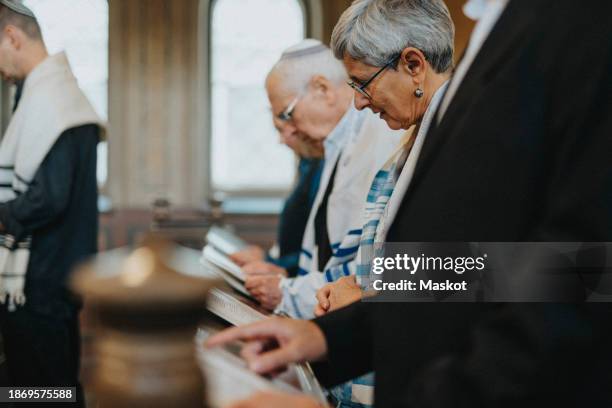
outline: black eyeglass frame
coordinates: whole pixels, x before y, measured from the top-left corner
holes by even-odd
[[[280,113],[277,116],[278,119],[284,122],[287,122],[291,120],[296,106],[300,99],[300,96],[297,96],[297,97],[293,99],[291,103]]]
[[[346,82],[350,87],[364,96],[369,99],[372,97],[367,93],[366,88],[379,76],[388,68],[393,66],[395,63],[401,57],[401,53],[396,55],[384,65],[364,83],[361,85],[353,81]]]

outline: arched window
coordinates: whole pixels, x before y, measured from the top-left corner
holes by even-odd
[[[44,40],[50,54],[65,51],[81,88],[88,98],[97,112],[103,120],[107,121],[108,75],[108,0],[25,0],[24,2],[35,14],[41,27]],[[98,151],[98,179],[99,185],[104,185],[107,179],[107,146],[104,142],[99,144]]]
[[[211,100],[212,126],[211,154],[212,185],[214,191],[239,194],[286,191],[295,178],[295,157],[288,148],[280,144],[278,135],[272,124],[270,109],[264,86],[265,77],[285,49],[303,39],[305,31],[305,18],[302,6],[298,0],[215,0],[212,7],[210,32],[211,36],[210,64],[211,68]]]

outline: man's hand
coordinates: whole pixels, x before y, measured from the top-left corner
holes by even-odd
[[[287,271],[283,268],[271,263],[262,261],[254,261],[243,265],[242,269],[244,273],[248,276],[261,275],[279,275],[285,277],[287,276]]]
[[[295,395],[272,392],[260,392],[245,400],[231,404],[228,408],[298,408],[322,408],[322,406],[315,400],[310,397],[302,395]]]
[[[287,364],[321,360],[327,355],[327,344],[321,329],[311,321],[274,317],[253,324],[230,328],[219,333],[209,338],[205,345],[209,348],[240,340],[246,343],[241,352],[242,356],[246,361],[251,370],[261,374],[272,373],[286,368]]]
[[[240,266],[242,266],[248,263],[258,261],[263,261],[265,258],[265,253],[263,249],[255,245],[249,245],[244,249],[240,251],[234,253],[230,255],[230,259],[234,262]]]
[[[280,288],[280,282],[283,276],[277,275],[247,275],[247,278],[245,282],[245,287],[254,298],[259,302],[261,306],[268,310],[272,311],[280,304],[282,297],[282,292]]]
[[[343,307],[360,300],[362,296],[361,289],[355,280],[355,276],[349,276],[338,279],[338,281],[328,284],[319,290],[316,296],[319,303],[315,308],[315,316],[319,317],[329,312]]]

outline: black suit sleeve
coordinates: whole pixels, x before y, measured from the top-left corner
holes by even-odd
[[[357,302],[353,304],[316,319],[314,321],[322,330],[326,338],[328,351],[325,367],[315,365],[317,375],[323,384],[330,386],[341,383],[364,374],[372,370],[372,352],[373,348],[372,329],[370,322],[370,315],[372,311],[372,304],[361,302]]]
[[[44,159],[25,193],[10,201],[0,204],[0,221],[4,227],[4,231],[14,236],[19,240],[23,236],[30,234],[35,230],[51,223],[65,211],[70,198],[76,163],[75,148],[74,150],[72,137],[78,137],[79,128],[64,131]]]
[[[468,334],[465,328],[474,322],[484,318],[498,310],[501,305],[494,303],[473,303],[405,302],[399,303],[377,302],[358,302],[314,320],[324,333],[327,342],[328,350],[326,365],[317,371],[317,375],[321,382],[327,386],[336,385],[382,367],[394,365],[388,358],[401,360],[406,369],[404,373],[377,373],[377,380],[399,382],[400,393],[406,390],[405,383],[408,373],[424,365],[441,355],[450,355],[464,351],[467,347]],[[394,350],[390,357],[375,354],[383,348]],[[391,336],[381,337],[381,333],[389,334],[388,327],[397,328]]]

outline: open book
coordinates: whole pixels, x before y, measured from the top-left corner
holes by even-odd
[[[229,255],[242,250],[248,246],[246,242],[233,233],[226,229],[215,226],[212,226],[209,230],[206,236],[206,242],[224,254]]]
[[[212,245],[208,244],[203,248],[202,258],[206,261],[214,265],[221,270],[235,279],[239,280],[240,282],[244,282],[246,278],[240,266],[235,263],[225,254]]]
[[[214,314],[232,325],[239,325],[252,323],[267,317],[268,313],[259,307],[255,301],[248,297],[236,293],[229,288],[221,286],[213,289],[209,292],[207,300],[207,309]],[[222,276],[220,270],[205,260],[201,259],[199,251],[183,247],[177,247],[169,263],[174,269],[186,275],[203,278],[218,279]]]
[[[232,325],[236,326],[254,323],[265,318],[269,315],[260,308],[256,306],[254,302],[235,294],[214,287],[209,294],[207,301],[207,309],[214,314]]]
[[[292,393],[303,393],[308,394],[317,399],[322,405],[326,405],[326,397],[318,382],[307,364],[291,364],[287,371],[274,378],[264,377],[250,371],[243,359],[239,356],[240,344],[235,343],[225,347],[210,349],[205,349],[203,345],[206,339],[217,331],[213,327],[200,327],[196,336],[196,344],[198,361],[205,375],[207,384],[207,402],[212,407],[223,407],[237,400],[246,398],[259,391],[276,391]]]
[[[273,390],[309,394],[325,405],[326,396],[308,363],[291,365],[288,371],[279,377],[272,379],[260,376],[248,370],[238,353],[238,344],[231,347],[213,350],[205,350],[203,344],[206,338],[217,330],[209,325],[198,330],[196,342],[199,364],[206,374],[208,401],[211,407],[222,407],[232,401],[250,396],[254,391]],[[234,326],[253,323],[266,318],[268,314],[264,312],[253,302],[238,294],[219,288],[214,288],[208,293],[207,310]],[[169,261],[170,266],[187,275],[211,278],[216,278],[220,276],[215,266],[202,259],[198,263],[199,251],[182,247],[178,247]]]
[[[245,278],[241,267],[232,261],[228,256],[246,247],[246,243],[232,233],[221,228],[212,226],[206,237],[207,245],[203,248],[202,257],[202,264],[208,268],[215,266],[214,271],[222,277],[229,285],[243,293],[249,295],[243,285]]]

